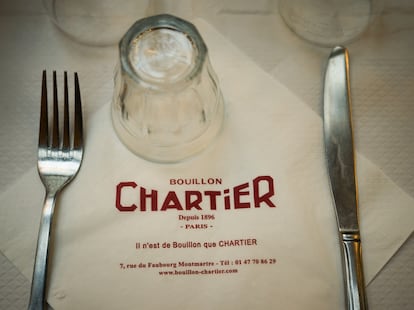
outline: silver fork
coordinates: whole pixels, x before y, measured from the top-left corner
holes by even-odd
[[[77,73],[74,74],[75,96],[73,135],[72,142],[70,136],[68,86],[67,75],[64,71],[64,108],[62,138],[60,138],[59,131],[58,102],[56,75],[55,70],[53,73],[53,117],[51,134],[49,131],[49,125],[46,78],[46,71],[43,71],[42,80],[41,109],[40,118],[38,152],[38,172],[46,191],[39,232],[32,281],[30,300],[28,308],[30,310],[47,309],[46,300],[46,294],[48,263],[48,257],[49,241],[51,233],[51,227],[57,194],[75,177],[80,167],[83,155],[83,134],[82,113],[80,91],[78,77]]]

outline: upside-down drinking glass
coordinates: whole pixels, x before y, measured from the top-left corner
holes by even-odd
[[[381,13],[383,0],[279,0],[278,4],[279,12],[288,27],[296,34],[303,39],[320,46],[331,47],[340,44],[348,43],[360,36],[376,18]]]
[[[115,131],[122,142],[134,153],[146,159],[157,162],[178,162],[195,154],[206,148],[219,132],[223,121],[224,103],[217,79],[209,60],[206,46],[195,26],[185,20],[169,15],[158,15],[138,20],[126,33],[119,43],[119,53],[120,61],[116,71],[114,97],[112,105],[112,118]]]
[[[152,14],[151,0],[50,0],[42,0],[47,13],[54,24],[63,32],[73,39],[81,43],[96,46],[104,46],[117,44],[122,36],[136,20]]]

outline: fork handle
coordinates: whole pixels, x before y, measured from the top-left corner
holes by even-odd
[[[53,193],[47,192],[45,196],[41,219],[40,223],[38,239],[32,281],[30,298],[28,310],[36,310],[47,309],[46,296],[47,269],[48,265],[48,256],[50,236],[53,212],[56,199],[56,192]]]

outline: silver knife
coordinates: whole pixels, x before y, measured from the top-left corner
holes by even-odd
[[[323,104],[324,108],[323,117],[325,150],[332,195],[336,211],[336,215],[342,252],[346,302],[348,310],[368,310],[364,281],[360,235],[358,219],[358,200],[357,185],[355,173],[355,167],[351,112],[351,107],[349,73],[349,56],[346,48],[339,46],[333,49],[329,58],[325,76]]]

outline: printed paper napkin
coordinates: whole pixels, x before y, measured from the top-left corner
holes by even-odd
[[[86,125],[87,136],[85,158],[79,175],[61,195],[56,215],[53,256],[48,301],[56,309],[282,309],[344,309],[342,271],[334,211],[330,194],[324,158],[321,119],[284,87],[258,67],[208,25],[199,19],[196,24],[208,45],[212,62],[220,81],[226,103],[226,119],[220,136],[202,154],[182,163],[167,165],[151,163],[133,155],[118,140],[111,126],[109,103],[96,113]],[[396,186],[377,168],[362,156],[357,156],[361,228],[366,278],[368,283],[413,230],[413,200]],[[36,170],[32,169],[0,198],[10,208],[1,208],[1,250],[30,278],[43,192]]]

